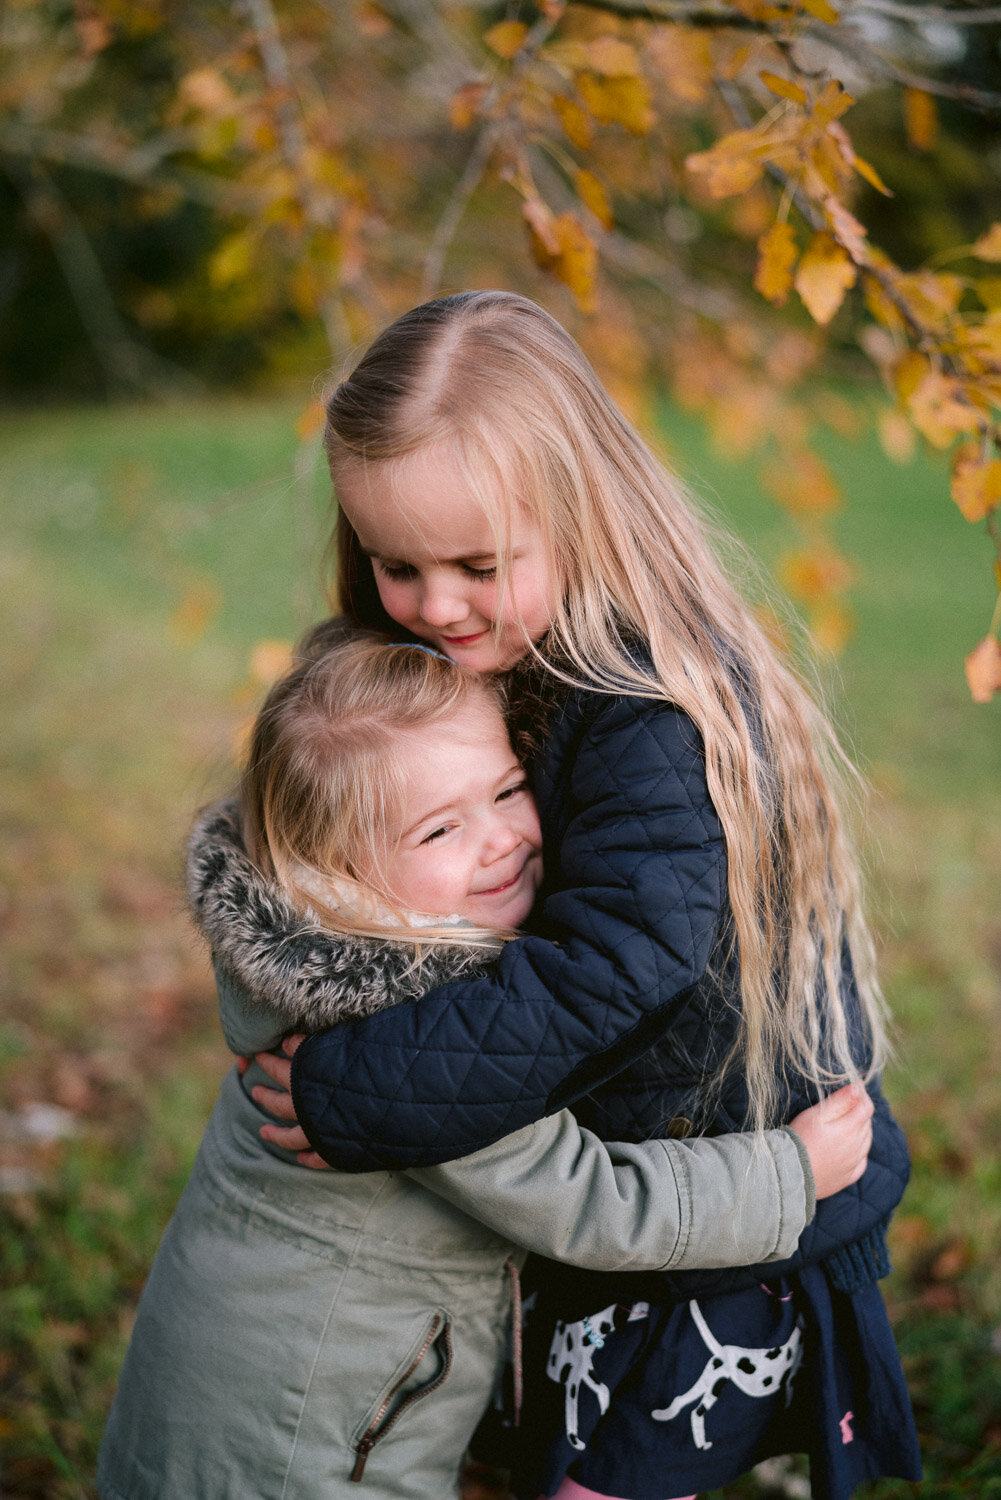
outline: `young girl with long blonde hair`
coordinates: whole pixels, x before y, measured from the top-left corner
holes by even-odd
[[[443,1161],[568,1104],[598,1134],[644,1140],[660,1129],[706,1136],[772,1124],[846,1080],[864,1079],[876,1106],[873,1154],[861,1182],[826,1203],[787,1265],[707,1275],[608,1277],[537,1263],[535,1307],[527,1326],[526,1421],[510,1450],[516,1494],[661,1499],[724,1484],[770,1453],[808,1451],[816,1495],[845,1496],[864,1478],[919,1473],[912,1416],[876,1278],[887,1273],[885,1226],[908,1178],[907,1148],[879,1090],[885,1026],[842,801],[852,773],[824,714],[726,575],[694,503],[615,407],[574,341],[537,305],[503,292],[473,292],[430,302],[395,321],[329,397],[326,444],[339,505],[340,605],[359,624],[407,633],[479,674],[503,674],[540,807],[548,871],[531,933],[508,944],[487,976],[442,987],[410,1006],[309,1039],[294,1056],[290,1085],[299,1123],[281,1137],[349,1170]],[[261,1097],[290,1119],[290,1102],[275,1091]]]
[[[501,1367],[511,1286],[525,1246],[592,1267],[733,1264],[750,1256],[784,1257],[812,1212],[812,1186],[822,1196],[857,1178],[865,1166],[871,1105],[851,1094],[805,1113],[790,1130],[710,1142],[605,1146],[563,1111],[450,1166],[406,1173],[312,1174],[258,1135],[265,1117],[252,1098],[263,1073],[228,1074],[192,1174],[147,1281],[101,1452],[98,1483],[105,1500],[216,1500],[226,1496],[330,1500],[364,1491],[376,1500],[413,1500],[457,1494],[460,1460]],[[528,914],[541,876],[540,832],[533,798],[509,741],[496,686],[425,648],[320,628],[269,696],[255,726],[239,799],[205,812],[190,845],[189,888],[195,918],[213,946],[226,1039],[239,1055],[277,1044],[290,1028],[326,1026],[397,1003],[442,980],[477,975]]]

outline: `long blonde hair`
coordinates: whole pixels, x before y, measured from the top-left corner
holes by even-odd
[[[371,634],[346,635],[321,626],[303,641],[292,669],[272,687],[254,723],[240,786],[242,833],[248,854],[261,873],[278,884],[301,914],[316,917],[325,929],[421,945],[428,940],[494,949],[498,934],[471,926],[414,924],[392,897],[384,871],[403,812],[403,760],[408,732],[441,724],[470,703],[485,703],[502,712],[498,686],[484,681],[441,656],[411,645],[396,645]]]
[[[748,1081],[751,1123],[760,1128],[775,1116],[778,1076],[790,1066],[822,1086],[859,1076],[859,1038],[847,1011],[843,960],[849,949],[859,988],[868,1078],[884,1060],[885,1032],[872,943],[861,909],[858,862],[839,810],[857,777],[820,706],[727,576],[695,503],[615,406],[575,341],[539,306],[512,294],[488,290],[443,298],[414,309],[390,326],[328,399],[325,443],[334,483],[349,467],[391,463],[431,445],[445,445],[495,529],[503,591],[513,497],[539,525],[561,593],[541,660],[560,676],[557,660],[595,690],[669,701],[690,714],[704,741],[709,791],[723,826],[741,986],[741,1026],[728,1066],[741,1065]],[[341,606],[366,624],[387,625],[370,566],[342,512],[338,525]],[[636,655],[637,638],[646,644],[650,660]]]

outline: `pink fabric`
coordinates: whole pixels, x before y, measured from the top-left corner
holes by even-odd
[[[552,1500],[619,1500],[619,1497],[612,1497],[600,1495],[599,1493],[584,1487],[567,1477],[563,1481]],[[681,1500],[696,1500],[696,1495],[686,1496]],[[538,1499],[545,1500],[545,1496]]]

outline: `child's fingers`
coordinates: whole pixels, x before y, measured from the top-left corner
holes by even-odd
[[[316,1169],[326,1170],[330,1170],[329,1164],[317,1153],[313,1151],[304,1151],[297,1154],[297,1160],[301,1165]]]
[[[279,1119],[295,1122],[296,1118],[294,1106],[291,1095],[284,1091],[268,1088],[262,1085],[256,1085],[251,1092],[251,1096],[258,1105],[268,1113]]]
[[[259,1134],[262,1139],[289,1151],[312,1151],[311,1145],[301,1128],[297,1125],[284,1127],[274,1124],[266,1124],[260,1128]]]
[[[255,1059],[260,1067],[272,1080],[280,1088],[287,1092],[290,1090],[291,1062],[278,1057],[268,1052],[257,1053]]]
[[[854,1111],[858,1111],[862,1117],[867,1118],[872,1114],[874,1106],[863,1085],[854,1083],[845,1086],[828,1096],[821,1102],[820,1109],[825,1123],[834,1123]]]
[[[282,1044],[283,1050],[289,1058],[293,1057],[300,1046],[306,1039],[306,1034],[291,1034],[284,1039]]]

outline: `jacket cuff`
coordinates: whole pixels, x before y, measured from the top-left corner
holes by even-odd
[[[815,1216],[817,1203],[815,1181],[811,1161],[804,1142],[797,1132],[787,1126],[782,1128],[782,1133],[790,1136],[797,1150],[802,1168],[804,1181],[805,1201],[805,1223],[809,1224]]]

